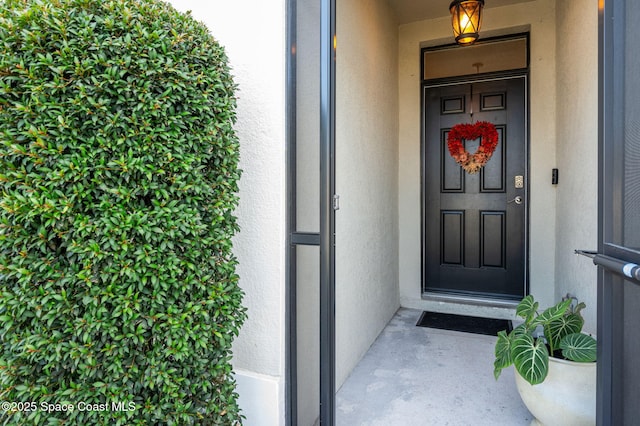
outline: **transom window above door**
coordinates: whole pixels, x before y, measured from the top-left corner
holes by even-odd
[[[428,80],[502,71],[526,69],[528,65],[528,36],[524,34],[508,38],[490,39],[467,47],[455,46],[446,46],[425,49],[423,53],[423,79]]]

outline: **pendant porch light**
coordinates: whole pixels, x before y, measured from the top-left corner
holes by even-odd
[[[452,25],[456,42],[461,45],[468,45],[474,43],[479,37],[479,32],[482,20],[482,10],[484,6],[484,0],[454,0],[449,7],[452,18]]]

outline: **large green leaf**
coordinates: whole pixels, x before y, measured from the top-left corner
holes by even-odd
[[[564,357],[570,360],[578,362],[592,362],[596,361],[597,355],[597,343],[595,339],[587,334],[579,333],[575,333],[567,336],[559,343]]]
[[[510,336],[512,335],[507,335],[506,331],[502,331],[498,332],[498,339],[495,346],[494,376],[497,380],[501,373],[502,369],[506,368],[512,364],[511,353],[511,343]]]
[[[529,323],[536,314],[538,306],[538,302],[535,302],[532,295],[528,295],[519,303],[516,309],[516,314],[521,317],[525,319],[525,323]]]
[[[573,314],[565,315],[556,320],[549,322],[544,328],[544,334],[546,339],[554,350],[559,348],[560,342],[564,337],[574,333],[580,333],[584,322],[583,318],[579,314],[571,313]]]
[[[540,339],[534,340],[532,336],[528,335],[519,335],[512,343],[512,347],[511,354],[515,368],[522,377],[528,382],[533,385],[543,382],[548,373],[548,351],[545,345]]]
[[[570,298],[545,310],[542,314],[537,317],[532,321],[532,325],[545,325],[553,321],[560,319],[566,312],[570,305],[572,301]]]
[[[510,339],[512,340],[517,336],[525,334],[529,334],[529,331],[526,323],[523,323],[514,328],[510,334]]]

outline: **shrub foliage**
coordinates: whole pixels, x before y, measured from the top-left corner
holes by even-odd
[[[235,131],[235,88],[224,50],[201,23],[158,0],[3,0],[0,22],[0,399],[15,403],[0,415],[5,424],[129,425],[184,424],[238,424],[240,417],[230,362],[232,341],[245,318],[231,241],[238,227],[233,211],[237,204],[238,143]]]

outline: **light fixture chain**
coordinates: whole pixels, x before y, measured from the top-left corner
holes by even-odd
[[[474,112],[473,111],[473,84],[470,84],[470,116],[471,124],[475,123],[474,122],[473,117]]]

